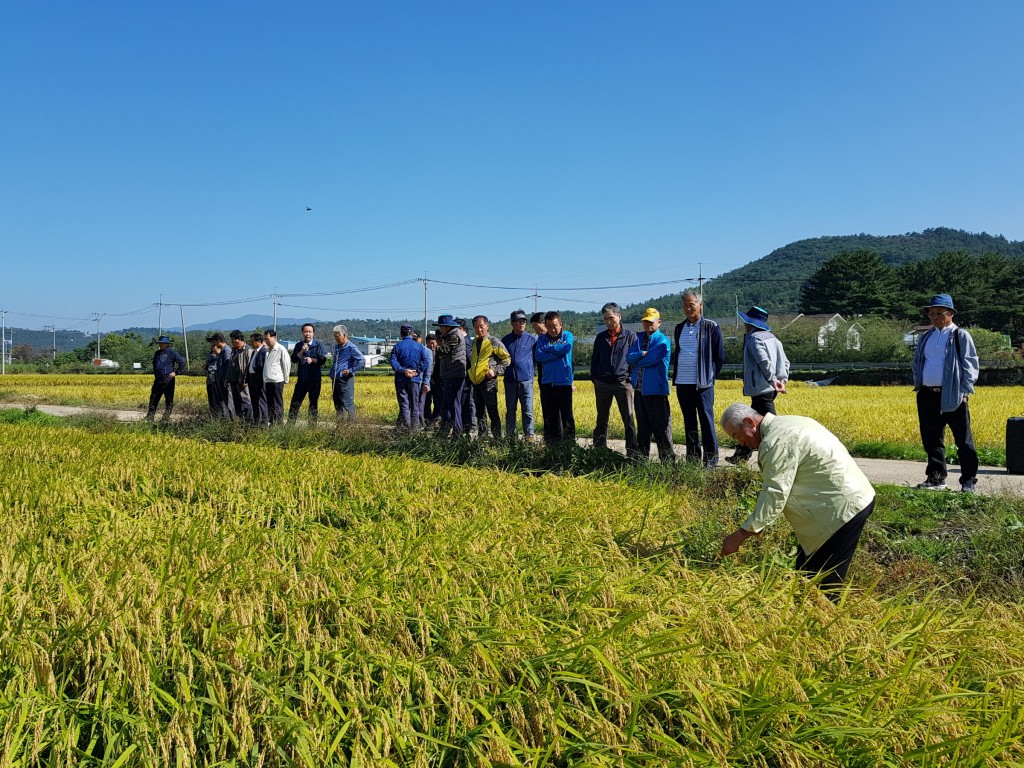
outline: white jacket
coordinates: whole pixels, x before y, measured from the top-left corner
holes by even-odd
[[[272,348],[268,347],[263,374],[264,383],[288,383],[290,377],[291,361],[290,356],[283,344],[278,343]]]

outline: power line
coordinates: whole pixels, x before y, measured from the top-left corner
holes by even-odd
[[[675,280],[622,285],[581,287],[577,288],[561,286],[554,287],[532,286],[500,286],[463,283],[430,279],[429,282],[447,285],[484,289],[503,290],[528,290],[581,291],[616,290],[623,289],[669,285],[691,282],[694,280],[685,278]]]

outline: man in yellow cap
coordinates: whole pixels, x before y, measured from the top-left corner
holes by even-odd
[[[665,334],[660,331],[661,319],[659,311],[653,307],[647,309],[641,319],[644,329],[627,353],[626,360],[632,369],[632,379],[637,427],[637,453],[644,458],[649,457],[652,435],[658,447],[661,463],[673,463],[675,459],[669,398],[669,371],[670,343]]]

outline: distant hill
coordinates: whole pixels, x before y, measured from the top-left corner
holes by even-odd
[[[7,327],[6,336],[9,344],[13,343],[13,347],[30,346],[36,354],[50,353],[54,344],[54,333],[48,330],[35,330]],[[55,333],[56,349],[58,353],[71,351],[89,344],[95,337],[83,332],[74,330],[64,330],[58,328]]]
[[[203,323],[188,325],[187,330],[192,331],[228,331],[236,329],[247,330],[258,328],[264,329],[274,327],[274,319],[272,315],[250,314],[232,319],[224,319]],[[287,318],[278,316],[277,327],[286,326],[300,326],[305,323],[312,322],[316,325],[325,325],[329,322],[308,318]]]
[[[714,317],[734,314],[737,304],[742,309],[755,304],[763,306],[773,314],[798,312],[801,285],[829,258],[845,252],[860,250],[873,250],[888,264],[897,265],[959,251],[974,255],[995,254],[1024,259],[1024,242],[1010,241],[1003,237],[946,228],[934,228],[922,232],[888,236],[859,235],[822,237],[794,242],[740,268],[724,274],[707,283],[704,290],[706,312]],[[673,301],[678,304],[677,294],[657,299],[662,303]]]

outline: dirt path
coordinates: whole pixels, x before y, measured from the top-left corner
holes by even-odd
[[[856,458],[857,463],[873,483],[905,486],[910,487],[922,482],[925,476],[925,462],[914,461]],[[978,475],[978,492],[989,495],[1003,495],[1024,496],[1024,475],[1010,475],[1001,467],[980,467]],[[117,410],[75,406],[35,405],[38,411],[57,416],[70,416],[90,413],[112,417],[119,421],[130,422],[143,420],[145,413],[137,410]],[[951,464],[947,481],[950,489],[959,489],[960,468]],[[625,453],[624,440],[608,440],[609,448]],[[16,403],[0,403],[0,409],[18,408],[23,410],[32,406]],[[579,444],[589,447],[591,440],[581,437]],[[684,456],[684,449],[677,445],[676,452]],[[731,455],[731,449],[725,449],[723,455]]]

